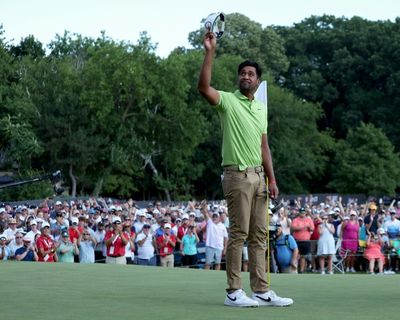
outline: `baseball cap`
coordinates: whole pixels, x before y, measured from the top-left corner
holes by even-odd
[[[46,221],[45,220],[42,224],[41,229],[42,227],[42,229],[46,227],[50,228],[50,224]]]
[[[30,221],[30,225],[37,225],[37,221],[34,219],[33,219]]]
[[[63,237],[69,237],[69,233],[67,231],[63,231],[61,235]]]
[[[121,218],[117,216],[114,216],[112,219],[112,223],[115,224],[120,224],[121,222]]]
[[[379,234],[385,234],[386,232],[383,228],[379,228],[378,231]]]
[[[373,202],[371,205],[370,203],[369,209],[372,210],[376,210],[377,208],[377,207]]]
[[[0,235],[0,240],[7,240],[7,237],[3,234]]]
[[[55,205],[62,205],[62,202],[60,201],[56,201]]]
[[[23,241],[26,242],[31,242],[31,238],[30,237],[25,235],[23,238]]]
[[[187,219],[189,219],[189,215],[185,213],[185,214],[182,215],[182,220]]]
[[[8,223],[11,224],[16,224],[16,219],[15,218],[11,218],[11,220],[10,218]]]
[[[167,229],[167,228],[171,229],[171,224],[170,223],[166,223],[164,226],[165,229]]]
[[[72,217],[71,220],[71,224],[78,224],[79,220],[77,217]]]

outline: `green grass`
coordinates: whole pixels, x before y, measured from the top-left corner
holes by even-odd
[[[400,291],[400,275],[374,276],[364,274],[326,275],[312,274],[290,275],[271,275],[272,288],[280,295],[293,298],[295,302],[293,306],[285,308],[260,308],[242,309],[223,306],[226,284],[225,272],[184,269],[168,269],[156,267],[105,265],[58,264],[3,262],[0,266],[1,289],[0,316],[3,320],[34,319],[84,319],[112,320],[129,319],[156,319],[171,320],[188,319],[192,320],[223,319],[294,319],[298,320],[309,319],[392,319],[398,318],[398,302]],[[243,274],[246,293],[250,293],[248,274]]]

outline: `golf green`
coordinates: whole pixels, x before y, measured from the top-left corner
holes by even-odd
[[[177,268],[171,269],[130,265],[125,266],[97,264],[85,265],[81,264],[2,262],[0,266],[1,289],[0,316],[3,320],[34,319],[99,319],[115,320],[126,319],[188,319],[192,320],[219,319],[294,319],[298,320],[309,319],[396,319],[399,311],[397,306],[400,289],[400,275],[337,274],[333,275],[305,274],[294,275],[276,274],[271,275],[272,289],[282,296],[294,298],[294,305],[286,308],[235,308],[223,306],[225,295],[226,280],[224,272]],[[243,274],[244,288],[250,295],[248,274]]]

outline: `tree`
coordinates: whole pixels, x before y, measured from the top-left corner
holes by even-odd
[[[382,130],[375,127],[371,124],[366,124],[362,123],[358,128],[350,129],[347,138],[339,141],[333,164],[331,169],[332,175],[332,179],[330,186],[340,193],[362,193],[366,195],[374,195],[378,194],[395,195],[396,188],[400,186],[400,161],[399,154],[394,151],[394,147],[383,132]]]

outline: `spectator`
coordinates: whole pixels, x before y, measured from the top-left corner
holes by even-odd
[[[138,265],[145,265],[156,266],[155,248],[156,246],[155,239],[151,233],[151,226],[148,224],[144,224],[141,232],[137,235],[136,242],[138,246],[137,259]]]
[[[276,226],[276,238],[272,245],[273,249],[273,253],[278,267],[279,272],[284,273],[297,273],[298,257],[299,252],[296,241],[293,236],[288,234],[284,234],[282,226],[278,223]]]
[[[182,256],[182,265],[188,267],[197,265],[197,244],[199,241],[199,239],[197,235],[195,226],[194,225],[190,225],[188,229],[188,232],[183,236],[180,249]]]
[[[94,230],[93,238],[94,238],[96,242],[95,251],[95,262],[99,263],[103,263],[105,262],[106,248],[104,241],[105,235],[106,233],[104,224],[101,220],[97,225],[95,232]]]
[[[164,226],[164,234],[157,237],[157,241],[156,239],[158,249],[160,256],[160,263],[162,267],[169,267],[173,268],[174,266],[174,250],[176,243],[176,238],[171,232],[171,224],[167,223]]]
[[[25,235],[31,239],[31,240],[32,245],[35,241],[35,237],[37,233],[38,234],[40,235],[40,231],[38,230],[37,221],[36,219],[32,219],[30,222],[30,228],[31,230]]]
[[[95,252],[96,240],[89,230],[90,229],[85,229],[82,234],[77,243],[79,248],[79,262],[82,263],[94,263],[95,261]]]
[[[21,231],[17,231],[15,235],[15,237],[8,245],[8,246],[11,250],[11,256],[14,257],[15,255],[16,250],[22,247],[23,247],[23,239],[22,241],[23,235]]]
[[[56,251],[56,246],[53,239],[50,234],[50,227],[49,222],[45,221],[42,223],[41,230],[41,235],[37,237],[36,244],[38,251],[38,261],[41,262],[55,262],[59,259],[58,258]]]
[[[121,218],[117,216],[113,216],[112,220],[113,224],[109,231],[106,232],[105,237],[105,243],[107,250],[106,263],[113,264],[126,264],[125,251],[125,247],[128,242],[127,236],[122,229]]]
[[[138,219],[134,224],[135,232],[136,234],[140,233],[144,225],[145,223],[146,225],[146,213],[142,210],[140,210],[137,215],[137,219]]]
[[[25,235],[23,238],[23,245],[21,248],[17,249],[15,253],[15,257],[17,261],[38,261],[38,256],[36,250],[36,248],[33,242],[29,236]]]
[[[182,217],[182,223],[180,227],[178,228],[177,233],[177,238],[178,250],[182,250],[180,249],[181,245],[183,236],[188,232],[189,224],[189,215],[187,214],[183,214]]]
[[[212,264],[214,264],[214,270],[220,270],[222,257],[226,253],[226,249],[228,238],[228,234],[225,225],[220,221],[218,212],[213,212],[211,218],[209,214],[207,204],[204,200],[202,207],[205,218],[207,222],[206,227],[206,254],[205,269],[207,270],[211,269]]]
[[[341,254],[343,254],[347,251],[348,252],[345,263],[346,267],[346,272],[350,272],[355,273],[355,260],[358,249],[359,235],[359,229],[360,227],[357,218],[357,214],[355,210],[350,210],[350,218],[345,217],[341,227],[341,240],[342,238],[341,246]]]
[[[72,243],[80,238],[81,234],[81,233],[78,228],[79,220],[77,217],[71,217],[71,224],[68,230],[70,240]]]
[[[0,260],[4,260],[2,261],[9,260],[11,257],[11,250],[7,245],[7,237],[3,234],[1,235],[0,236]]]
[[[16,232],[17,232],[17,222],[15,218],[10,218],[8,221],[8,227],[5,231],[4,229],[3,235],[6,237],[7,241],[7,245],[8,244],[13,240],[14,240]]]
[[[319,268],[319,259],[317,255],[317,248],[318,240],[320,236],[318,227],[322,222],[322,220],[320,216],[320,211],[316,209],[312,209],[312,217],[314,226],[314,230],[310,238],[310,246],[312,270],[313,272],[317,272]]]
[[[384,230],[387,232],[389,239],[391,239],[392,240],[400,237],[400,222],[397,218],[396,216],[396,212],[393,210],[391,210],[390,213],[390,220],[386,221],[383,226]]]
[[[69,237],[69,233],[66,230],[61,233],[60,240],[57,250],[58,258],[59,256],[58,262],[61,262],[74,263],[74,255],[78,255],[79,253],[79,249],[77,243],[77,241],[71,242]]]
[[[329,274],[333,274],[332,266],[332,262],[333,256],[336,252],[335,241],[333,236],[335,232],[335,228],[332,224],[328,222],[328,215],[324,212],[322,218],[322,223],[318,227],[320,235],[318,242],[317,254],[319,258],[321,274],[325,274],[325,259],[327,263],[327,271]]]
[[[383,269],[385,261],[385,257],[382,252],[382,248],[383,244],[381,237],[379,234],[369,233],[368,237],[367,238],[366,248],[364,254],[365,258],[369,261],[369,273],[371,274],[375,274],[375,263],[378,262],[378,266],[379,274],[383,274]]]
[[[134,260],[135,244],[135,240],[136,234],[135,236],[134,228],[131,223],[131,218],[127,215],[124,219],[123,226],[123,230],[128,240],[128,243],[126,244],[125,251],[125,255],[127,263],[128,264],[133,264]]]
[[[377,231],[380,226],[379,216],[378,216],[377,212],[377,208],[376,204],[372,202],[373,203],[370,203],[368,207],[369,209],[369,214],[364,218],[364,222],[366,227],[367,232],[377,234]]]
[[[310,217],[306,216],[306,212],[305,208],[299,208],[299,216],[294,219],[292,223],[292,228],[291,226],[293,236],[297,243],[299,251],[300,257],[300,264],[299,273],[303,273],[305,271],[306,263],[306,258],[308,258],[310,254],[311,246],[310,237],[314,230],[314,223]]]
[[[60,212],[56,212],[55,221],[55,222],[51,224],[51,235],[52,235],[54,239],[58,239],[63,231],[68,229],[68,224],[65,220],[64,216],[64,212],[58,211]]]

